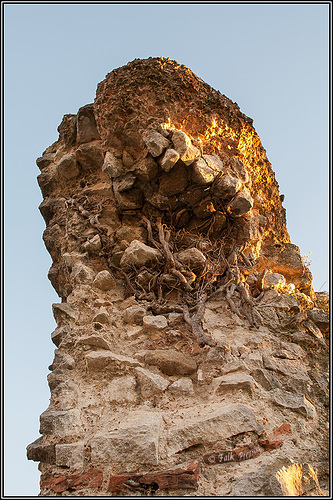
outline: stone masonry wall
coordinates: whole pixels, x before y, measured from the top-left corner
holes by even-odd
[[[37,179],[44,198],[39,208],[47,226],[42,237],[53,261],[48,277],[62,301],[52,307],[57,326],[51,337],[56,347],[48,378],[51,394],[49,406],[40,417],[40,437],[27,448],[28,459],[40,462],[42,496],[202,495],[214,496],[324,494],[328,486],[328,315],[315,307],[311,273],[304,264],[299,249],[290,242],[277,181],[251,120],[241,113],[237,105],[202,81],[184,66],[165,58],[151,58],[132,62],[109,73],[97,88],[95,102],[79,109],[76,115],[65,115],[58,129],[60,138],[36,160],[41,172]]]

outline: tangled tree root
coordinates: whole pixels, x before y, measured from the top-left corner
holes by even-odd
[[[184,235],[193,236],[193,234],[166,227],[159,219],[155,224],[143,216],[142,221],[147,230],[149,244],[161,252],[163,258],[149,268],[133,269],[129,271],[120,268],[112,263],[110,256],[106,257],[109,267],[124,280],[128,291],[140,300],[145,300],[149,302],[149,309],[156,314],[164,314],[172,312],[183,313],[185,322],[189,325],[198,344],[212,346],[217,343],[203,331],[202,322],[206,301],[220,295],[224,294],[231,311],[243,320],[247,320],[251,327],[258,327],[253,311],[255,307],[255,298],[251,296],[251,292],[242,272],[246,268],[248,272],[254,264],[244,255],[240,246],[232,245],[226,258],[223,242],[215,242],[205,239],[205,248],[206,264],[202,269],[194,271],[177,259],[177,252],[184,249]],[[151,277],[148,284],[144,286],[138,282],[137,275],[142,271],[146,271]],[[165,296],[172,291],[177,293],[177,300],[170,300]],[[197,234],[197,243],[203,243]],[[186,248],[194,247],[193,243]],[[239,262],[243,263],[242,267]]]

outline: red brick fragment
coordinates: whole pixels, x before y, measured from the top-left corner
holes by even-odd
[[[258,441],[260,445],[261,446],[267,451],[269,451],[275,449],[283,445],[283,440],[286,436],[291,434],[291,428],[290,424],[286,423],[284,423],[270,434],[267,439],[261,440]]]
[[[176,469],[144,474],[125,474],[117,476],[111,476],[108,489],[109,492],[116,492],[126,487],[126,482],[130,479],[134,480],[140,488],[148,489],[152,487],[155,489],[197,489],[197,482],[200,471],[200,466],[199,462],[193,462],[185,469]]]
[[[50,489],[56,493],[61,493],[68,489],[72,489],[74,490],[84,488],[91,488],[100,487],[102,483],[103,479],[103,475],[102,471],[94,469],[81,474],[71,475],[64,475],[58,476],[42,475],[40,483],[41,488],[46,488]]]

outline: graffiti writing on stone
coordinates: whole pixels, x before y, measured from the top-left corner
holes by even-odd
[[[238,462],[250,459],[259,456],[262,450],[258,444],[254,444],[230,451],[224,451],[217,453],[204,455],[203,458],[204,462],[208,464],[214,464],[232,462]]]

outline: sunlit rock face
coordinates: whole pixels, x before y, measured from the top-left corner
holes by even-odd
[[[326,488],[327,415],[328,403],[328,314],[314,307],[311,273],[305,265],[299,249],[290,241],[275,175],[252,124],[235,103],[206,84],[183,65],[165,58],[151,58],[132,62],[109,73],[97,87],[95,102],[79,109],[77,115],[66,114],[58,128],[60,138],[36,160],[41,171],[38,180],[44,199],[39,208],[46,224],[43,238],[53,262],[48,275],[62,302],[52,306],[57,327],[50,337],[57,347],[48,378],[51,394],[49,407],[41,416],[40,437],[27,448],[28,458],[40,462],[42,496],[64,495],[97,496],[150,494],[220,496],[239,494],[255,484],[252,495],[284,495],[288,490],[283,467],[290,467],[289,457],[296,457],[300,464],[309,463],[319,478],[313,489]]]

